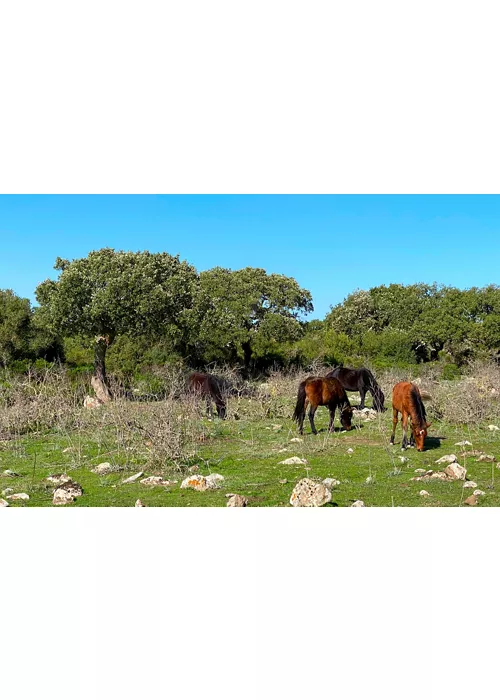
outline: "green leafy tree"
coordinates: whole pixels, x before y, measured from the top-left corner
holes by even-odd
[[[263,269],[249,267],[235,271],[217,267],[200,274],[200,287],[196,307],[192,315],[193,337],[197,347],[192,346],[192,352],[201,354],[205,359],[223,359],[234,362],[242,359],[245,369],[249,371],[254,352],[259,345],[267,347],[298,339],[302,334],[300,315],[311,312],[313,308],[310,292],[300,287],[295,279],[277,274],[269,274]]]
[[[12,290],[0,290],[0,360],[5,367],[10,361],[21,357],[29,351],[29,343],[31,328],[32,311],[29,300],[18,297]]]
[[[166,253],[126,252],[105,248],[91,253],[85,258],[70,261],[57,258],[54,268],[60,272],[57,280],[47,280],[38,286],[36,294],[40,307],[40,316],[49,330],[64,336],[85,336],[94,338],[94,389],[101,400],[109,400],[111,395],[107,381],[105,364],[106,352],[117,336],[142,337],[152,338],[169,335],[180,342],[185,332],[186,315],[191,306],[198,279],[195,269],[187,263]]]

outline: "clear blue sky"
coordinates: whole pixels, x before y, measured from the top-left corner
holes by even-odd
[[[53,263],[56,257],[72,258],[84,256],[91,250],[109,246],[117,249],[161,251],[178,254],[202,270],[218,265],[235,269],[253,266],[295,277],[313,296],[315,311],[311,317],[322,318],[330,307],[355,289],[390,283],[437,282],[462,287],[480,286],[500,282],[500,196],[400,196],[385,195],[319,196],[271,195],[253,196],[193,195],[111,196],[21,195],[0,197],[0,288],[11,288],[18,294],[33,299],[36,285],[48,277],[54,277]]]

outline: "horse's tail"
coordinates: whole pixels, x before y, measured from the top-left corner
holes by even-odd
[[[299,386],[296,406],[292,417],[294,421],[298,422],[303,415],[305,410],[306,394],[306,381],[303,381]]]
[[[374,404],[375,410],[381,412],[385,410],[384,407],[385,396],[378,384],[373,374],[370,370],[366,369],[370,389],[371,389],[374,400]]]

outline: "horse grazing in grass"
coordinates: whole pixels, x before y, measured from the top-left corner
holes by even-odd
[[[188,378],[188,388],[190,392],[202,397],[205,397],[207,405],[207,412],[211,417],[212,413],[212,400],[215,404],[219,418],[225,419],[227,410],[226,404],[219,381],[214,375],[198,372],[192,372]]]
[[[382,391],[378,385],[372,373],[367,368],[353,369],[341,367],[337,367],[326,375],[327,378],[334,378],[338,379],[344,388],[349,391],[359,391],[361,400],[359,408],[364,410],[365,404],[365,397],[368,390],[372,394],[374,409],[379,412],[384,411],[384,403],[385,397]]]
[[[340,418],[343,429],[351,430],[352,409],[345,391],[340,382],[336,378],[309,377],[299,385],[297,403],[294,411],[293,418],[298,424],[300,434],[303,434],[303,426],[307,404],[310,404],[309,417],[312,433],[318,434],[314,423],[314,416],[318,406],[327,406],[330,413],[329,431],[332,432],[334,428],[334,420],[336,408],[340,407]]]
[[[393,417],[393,430],[391,435],[390,444],[394,444],[395,433],[398,421],[398,414],[402,413],[402,427],[403,431],[402,450],[408,446],[407,435],[408,418],[411,418],[411,427],[412,433],[410,439],[410,446],[416,445],[418,451],[423,452],[427,429],[430,425],[426,419],[426,412],[419,389],[415,384],[408,382],[400,382],[394,386],[392,395]]]

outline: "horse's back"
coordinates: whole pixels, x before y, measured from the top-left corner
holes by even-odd
[[[409,405],[410,397],[412,389],[416,389],[419,394],[418,387],[410,382],[405,381],[401,381],[393,387],[392,396],[392,401],[393,407],[400,411]]]

